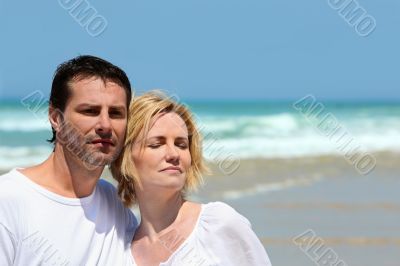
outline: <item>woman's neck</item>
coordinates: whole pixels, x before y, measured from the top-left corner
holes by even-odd
[[[182,206],[185,201],[182,196],[179,192],[174,194],[170,195],[160,192],[151,192],[147,191],[146,193],[138,193],[138,197],[139,207],[141,215],[141,223],[135,237],[142,238],[140,237],[148,236],[152,240],[156,241],[159,235],[163,233],[163,231],[171,226],[174,222],[179,221],[180,217],[180,211]]]

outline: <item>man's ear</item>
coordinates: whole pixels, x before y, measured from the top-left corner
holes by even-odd
[[[48,113],[50,123],[53,129],[57,132],[58,132],[63,120],[62,117],[63,115],[61,111],[57,108],[54,108],[50,103],[49,108],[49,115]]]

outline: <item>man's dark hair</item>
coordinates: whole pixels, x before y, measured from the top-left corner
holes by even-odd
[[[51,106],[61,112],[64,112],[67,103],[71,94],[69,83],[76,78],[82,79],[86,78],[95,77],[101,78],[104,82],[110,80],[123,87],[126,93],[127,108],[129,108],[129,104],[131,100],[131,86],[128,78],[126,74],[123,70],[107,61],[100,58],[88,55],[82,55],[65,62],[58,66],[53,79],[50,96],[49,103]],[[52,126],[53,135],[49,142],[54,143],[56,139],[56,132]]]

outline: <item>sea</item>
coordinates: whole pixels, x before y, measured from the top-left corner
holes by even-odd
[[[364,152],[374,152],[379,151],[400,152],[400,103],[376,102],[312,102],[305,104],[300,101],[238,101],[197,100],[182,102],[192,110],[200,131],[204,138],[203,144],[205,157],[211,161],[222,154],[242,159],[267,158],[286,158],[341,154],[340,145],[331,138],[340,131],[347,140]],[[18,100],[2,100],[0,104],[0,171],[5,171],[15,167],[21,167],[35,164],[45,160],[52,150],[52,145],[45,141],[51,137],[51,129],[47,117],[47,105],[43,104],[36,108],[32,108],[22,101]]]

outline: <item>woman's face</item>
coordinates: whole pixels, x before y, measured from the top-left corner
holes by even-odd
[[[148,133],[147,138],[143,140],[145,143],[143,151],[140,147],[142,142],[137,142],[133,145],[132,152],[132,157],[136,167],[137,173],[140,179],[143,189],[161,187],[180,191],[185,184],[187,172],[191,164],[191,155],[189,149],[188,131],[185,123],[181,117],[175,113],[169,112],[156,116],[153,120],[152,126]]]

